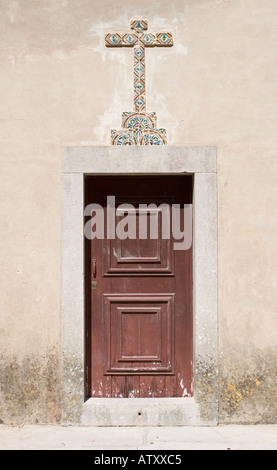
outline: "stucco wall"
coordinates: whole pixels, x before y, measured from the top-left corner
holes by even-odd
[[[159,126],[168,129],[168,145],[217,145],[218,193],[219,295],[220,407],[221,422],[276,422],[276,341],[277,337],[276,252],[277,212],[276,108],[277,88],[276,79],[277,5],[275,0],[163,0],[157,1],[67,0],[0,0],[0,18],[1,104],[0,108],[1,172],[0,199],[1,227],[0,359],[1,369],[1,397],[0,420],[4,422],[57,422],[60,416],[61,244],[61,148],[72,145],[110,145],[110,128],[120,128],[122,111],[132,111],[132,75],[133,53],[131,48],[105,49],[104,36],[109,31],[128,31],[131,18],[148,18],[150,31],[167,30],[173,32],[174,48],[149,48],[146,53],[147,110],[157,112]]]

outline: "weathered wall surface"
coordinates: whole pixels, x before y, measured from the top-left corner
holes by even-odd
[[[0,420],[6,423],[58,422],[60,410],[60,376],[61,222],[61,148],[65,145],[109,145],[110,128],[120,128],[122,111],[132,111],[132,49],[105,49],[104,34],[110,31],[128,31],[131,18],[147,18],[151,31],[168,30],[174,34],[174,48],[147,49],[147,111],[157,111],[158,125],[168,130],[168,145],[216,145],[218,153],[219,294],[220,414],[222,422],[276,422],[277,284],[276,263],[277,200],[276,109],[277,87],[276,78],[277,6],[275,0],[181,0],[140,1],[82,0],[0,0],[0,21],[1,103],[0,112],[1,170],[0,201],[1,224],[0,367]]]

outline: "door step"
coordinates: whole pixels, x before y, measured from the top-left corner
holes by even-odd
[[[96,398],[90,398],[84,403],[81,418],[81,425],[88,426],[206,426],[215,425],[218,423],[214,420],[215,412],[215,407],[217,410],[217,403],[207,403],[203,405],[195,402],[194,398]]]

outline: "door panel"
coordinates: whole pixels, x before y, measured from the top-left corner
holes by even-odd
[[[87,396],[98,397],[147,397],[192,396],[192,247],[183,251],[174,251],[174,242],[171,228],[164,222],[172,219],[172,204],[180,204],[181,208],[192,203],[192,176],[128,176],[98,177],[88,176],[85,182],[85,204],[98,203],[104,208],[105,235],[114,220],[115,239],[94,239],[85,241],[86,338],[86,372]],[[181,209],[181,227],[185,224],[191,225],[191,221],[187,219],[190,213]],[[108,197],[115,196],[115,208],[113,213],[108,205]],[[139,223],[141,214],[146,214],[144,225]],[[164,216],[164,210],[169,215],[169,219]],[[126,212],[126,204],[131,204]],[[136,220],[136,224],[131,224],[131,220]]]
[[[162,211],[167,209],[159,206],[166,204],[169,208],[169,212],[172,204],[172,198],[151,198],[151,204],[154,207],[149,207],[149,199],[140,197],[133,197],[131,196],[124,198],[116,197],[117,211],[115,218],[115,224],[118,229],[119,236],[114,239],[106,240],[106,247],[104,259],[105,267],[105,275],[134,275],[138,276],[153,275],[166,275],[173,274],[173,244],[171,239],[165,239],[161,236],[166,229],[163,226],[163,215]],[[129,210],[130,216],[136,218],[136,232],[133,239],[129,238],[123,239],[122,233],[123,231],[122,223],[126,214],[124,208],[120,209],[123,204],[133,205],[134,210]],[[145,224],[146,228],[140,226],[140,216],[146,214],[147,220]],[[153,239],[150,238],[151,232],[151,227],[153,227]],[[147,211],[142,207],[148,205]],[[171,212],[168,217],[171,218]]]
[[[145,375],[160,374],[172,374],[173,359],[172,355],[174,348],[174,328],[173,324],[174,320],[174,295],[161,295],[129,294],[127,295],[104,295],[105,299],[104,315],[105,325],[104,329],[106,337],[106,346],[103,348],[106,353],[107,366],[106,375],[134,375],[141,374]]]

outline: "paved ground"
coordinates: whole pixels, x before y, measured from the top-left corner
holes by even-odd
[[[211,427],[120,427],[116,428],[94,427],[67,427],[43,425],[16,427],[12,426],[0,425],[0,450],[228,450],[277,450],[277,425],[265,425],[243,426],[234,425]]]

